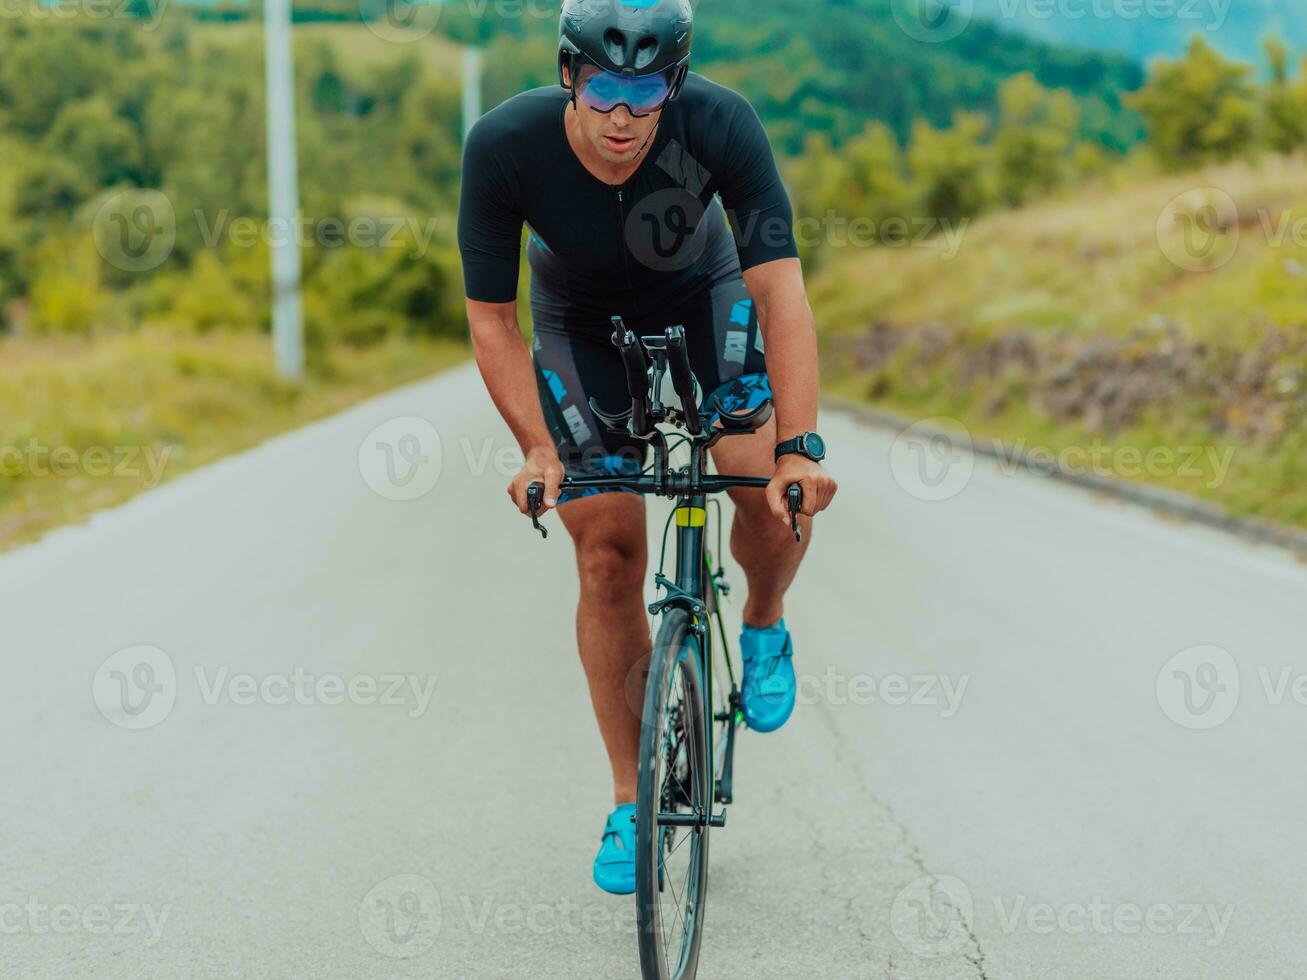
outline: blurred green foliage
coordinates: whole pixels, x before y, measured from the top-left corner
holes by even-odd
[[[1291,78],[1288,49],[1275,39],[1267,42],[1268,81],[1256,84],[1252,67],[1226,60],[1200,38],[1195,38],[1184,58],[1157,64],[1140,90],[1125,97],[1146,122],[1146,137],[1124,157],[1099,142],[1082,139],[1084,103],[1067,90],[1045,88],[1030,71],[1011,76],[999,88],[994,113],[957,112],[951,125],[942,129],[919,117],[905,146],[900,146],[886,125],[874,123],[836,149],[825,136],[809,136],[804,153],[785,170],[798,213],[804,219],[870,220],[878,230],[891,218],[941,229],[998,207],[1017,207],[1117,172],[1119,179],[1133,180],[1132,173],[1174,172],[1239,159],[1254,159],[1262,152],[1291,153],[1307,147],[1307,71]],[[803,257],[819,264],[827,257],[818,243],[807,246]]]
[[[1145,116],[1151,148],[1163,165],[1172,170],[1213,162],[1219,162],[1253,150],[1258,118],[1258,104],[1250,66],[1227,61],[1199,36],[1195,36],[1184,59],[1158,63],[1148,84],[1130,102]]]
[[[861,134],[872,120],[883,123],[904,143],[920,118],[939,128],[948,125],[957,111],[994,112],[1001,83],[1016,72],[1029,71],[1044,86],[1068,90],[1082,107],[1079,135],[1118,151],[1131,147],[1143,135],[1139,117],[1123,104],[1123,95],[1140,87],[1144,74],[1137,62],[1118,56],[1040,42],[981,20],[972,23],[960,36],[933,44],[913,39],[896,20],[892,5],[884,0],[715,0],[696,9],[694,69],[747,95],[764,120],[779,152],[789,157],[801,153],[811,135],[822,135],[835,147]],[[487,98],[492,105],[528,87],[555,83],[557,19],[529,13],[543,5],[526,3],[521,17],[477,16],[478,4],[446,5],[439,28],[455,40],[487,46]]]
[[[200,24],[183,11],[174,11],[153,31],[134,18],[0,19],[0,147],[7,165],[0,170],[0,329],[20,328],[27,334],[73,334],[152,323],[201,332],[218,328],[268,329],[267,244],[280,230],[267,227],[262,37],[258,24]],[[311,336],[367,344],[393,336],[460,336],[464,330],[453,233],[459,166],[459,88],[440,38],[409,46],[388,44],[359,25],[301,25],[296,34],[298,131],[302,220],[293,232],[302,243]],[[96,250],[106,239],[107,202],[131,188],[159,192],[174,245],[147,268],[131,268]]]
[[[1266,94],[1266,142],[1273,151],[1283,153],[1293,152],[1307,145],[1307,58],[1302,61],[1296,82],[1290,79],[1288,67],[1289,48],[1277,38],[1269,38],[1266,43],[1266,50],[1271,72]]]

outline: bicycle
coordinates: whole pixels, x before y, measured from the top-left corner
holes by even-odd
[[[733,802],[735,735],[743,721],[738,684],[720,604],[730,590],[721,563],[721,510],[717,500],[717,568],[706,546],[708,496],[737,487],[765,489],[768,478],[706,474],[706,451],[723,437],[752,434],[772,416],[771,401],[734,415],[715,396],[710,407],[717,426],[706,425],[698,404],[698,385],[691,371],[682,326],[667,327],[663,335],[639,338],[615,315],[613,342],[620,351],[632,404],[624,413],[608,413],[591,398],[590,407],[604,425],[650,443],[654,462],[639,475],[565,478],[560,489],[622,489],[669,498],[676,502],[665,526],[656,583],[663,596],[647,607],[660,620],[649,665],[643,707],[635,821],[637,847],[636,892],[640,958],[643,980],[694,980],[702,939],[707,882],[709,830],[726,826],[726,807]],[[787,489],[787,504],[796,541],[801,539],[802,488],[795,483]],[[547,539],[547,530],[538,521],[544,486],[534,482],[528,489],[528,508],[533,526]],[[674,520],[677,527],[674,580],[666,577],[667,537]],[[669,452],[683,444],[689,446],[689,463],[673,468]],[[669,375],[678,403],[665,405],[662,391]],[[684,429],[672,446],[659,424]],[[725,668],[728,686],[715,684],[714,662]]]

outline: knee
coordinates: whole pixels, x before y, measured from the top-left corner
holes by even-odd
[[[583,587],[638,586],[644,574],[646,561],[644,541],[613,535],[596,535],[578,542],[577,555],[580,578]]]
[[[736,513],[735,526],[753,535],[768,536],[782,526],[771,512],[766,500],[765,494],[759,491],[741,492],[733,497]]]

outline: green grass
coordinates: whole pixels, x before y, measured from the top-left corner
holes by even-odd
[[[1101,184],[1023,209],[984,217],[970,224],[955,255],[929,247],[826,251],[811,279],[812,301],[821,325],[826,383],[832,391],[915,417],[955,418],[976,438],[1051,450],[1100,447],[1099,471],[1155,483],[1211,501],[1232,513],[1307,528],[1307,160],[1270,158],[1164,178],[1126,167]],[[1166,209],[1178,196],[1192,202],[1233,200],[1216,208],[1195,248],[1184,249],[1183,230]],[[1194,466],[1158,465],[1136,472],[1134,453],[1178,454],[1183,446],[1204,453]]]
[[[453,365],[469,356],[462,343],[392,339],[368,348],[337,348],[318,353],[311,375],[300,386],[287,385],[276,377],[267,335],[245,332],[215,332],[197,336],[155,330],[58,341],[0,340],[0,444],[10,454],[0,458],[0,552],[35,539],[50,528],[78,520],[204,464],[340,410],[371,395]]]

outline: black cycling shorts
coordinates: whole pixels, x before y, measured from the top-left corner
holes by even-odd
[[[588,401],[593,397],[602,410],[616,415],[631,406],[620,354],[612,343],[612,327],[566,323],[565,305],[535,293],[533,297],[534,334],[533,353],[542,408],[568,476],[635,475],[644,467],[648,444],[625,433],[611,432],[594,414]],[[716,395],[728,412],[750,410],[771,397],[756,311],[742,277],[723,279],[691,301],[648,318],[625,317],[626,324],[639,336],[662,334],[668,325],[684,325],[690,366],[704,395],[704,409]],[[562,494],[559,503],[608,491],[589,490]]]

